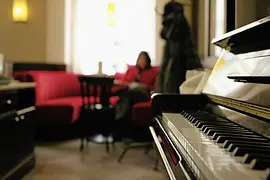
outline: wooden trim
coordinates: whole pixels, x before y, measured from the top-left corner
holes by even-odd
[[[54,64],[38,63],[14,63],[13,66],[13,72],[18,71],[27,71],[32,70],[49,71],[66,71],[66,65],[62,64]]]
[[[204,58],[208,58],[206,57],[210,56],[210,28],[211,30],[210,21],[210,0],[205,0],[204,9],[204,29],[205,27],[204,32]]]
[[[259,118],[265,121],[265,122],[269,122],[270,116],[270,108],[261,106],[254,104],[249,103],[242,101],[228,98],[220,97],[215,95],[207,94],[207,95],[211,100],[213,102],[219,105],[221,105],[228,108],[244,114],[257,118]]]
[[[19,164],[4,175],[1,179],[21,179],[25,176],[30,172],[34,170],[35,168],[35,155],[36,154],[32,153],[31,154],[24,158]]]
[[[199,15],[199,1],[197,0],[193,0],[192,3],[192,33],[194,45],[195,48],[197,52],[198,50],[198,31],[199,21],[198,23]]]
[[[229,32],[235,29],[235,23],[236,25],[235,18],[236,18],[235,13],[235,0],[228,0],[226,1],[227,5],[226,12],[226,18],[227,16],[226,21],[227,19],[226,26],[226,32]]]

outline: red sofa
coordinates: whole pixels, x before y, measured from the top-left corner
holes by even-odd
[[[36,82],[36,86],[35,90],[36,96],[36,116],[38,120],[38,124],[47,125],[61,125],[74,124],[78,118],[81,105],[82,101],[80,94],[80,87],[78,79],[79,74],[74,74],[61,71],[25,71],[23,72],[14,72],[14,78],[19,81]],[[134,105],[133,112],[132,116],[134,121],[138,122],[139,124],[151,121],[151,114],[150,110],[151,102],[146,102],[144,103],[139,103]],[[114,78],[118,80],[122,80],[125,74],[119,73],[114,74]],[[111,103],[114,105],[117,103],[118,97],[115,96],[110,99]],[[153,75],[157,76],[159,71],[159,67],[153,67]],[[123,86],[115,85],[112,89],[112,91],[116,91]]]
[[[38,123],[45,125],[56,125],[73,124],[78,119],[80,108],[82,104],[82,100],[80,94],[80,85],[78,79],[79,74],[74,74],[65,72],[43,71],[29,71],[22,73],[23,72],[14,73],[14,78],[21,81],[29,81],[36,82],[35,94],[36,96],[35,103],[36,101],[36,117],[38,117]],[[111,97],[111,104],[115,105],[119,97]]]

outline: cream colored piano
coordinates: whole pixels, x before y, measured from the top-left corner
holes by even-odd
[[[235,30],[213,40],[212,43],[223,48],[223,50],[201,95],[157,94],[152,95],[152,108],[155,115],[154,124],[150,129],[153,138],[164,165],[171,180],[180,179],[221,180],[270,180],[270,139],[266,136],[270,136],[270,16]]]

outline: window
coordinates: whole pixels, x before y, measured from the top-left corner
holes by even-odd
[[[155,29],[155,0],[110,0],[100,0],[95,2],[87,0],[78,0],[76,13],[75,42],[75,61],[78,63],[83,74],[93,74],[98,72],[98,63],[100,60],[103,64],[103,72],[107,74],[114,74],[115,72],[124,71],[127,64],[135,64],[139,52],[143,50],[148,51],[152,59],[155,59],[155,36],[156,38]]]
[[[225,32],[225,22],[226,24],[225,19],[225,0],[216,0],[215,9],[215,17],[216,15],[215,22],[215,37],[217,37],[223,35]],[[216,46],[215,47],[215,53],[214,51],[215,56],[219,56],[222,50],[220,47]]]

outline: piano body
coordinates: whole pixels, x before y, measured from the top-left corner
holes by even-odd
[[[152,97],[152,109],[155,116],[154,121],[154,125],[149,128],[152,135],[158,151],[162,159],[168,174],[171,180],[179,179],[224,180],[232,180],[236,179],[251,180],[270,180],[270,174],[270,125],[270,16],[267,17],[225,34],[221,37],[214,39],[212,43],[223,48],[223,50],[210,76],[202,94],[198,95],[162,94],[154,94]]]

